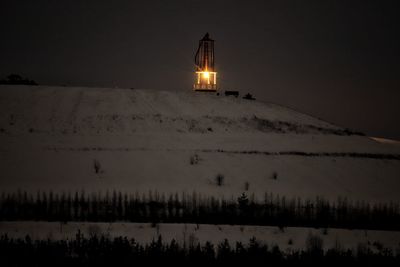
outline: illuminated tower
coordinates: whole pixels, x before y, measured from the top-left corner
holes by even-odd
[[[199,42],[199,46],[195,56],[196,73],[197,77],[196,78],[196,82],[193,87],[195,91],[200,91],[215,92],[217,89],[217,85],[216,80],[217,72],[215,72],[214,63],[214,40],[210,39],[208,32]]]

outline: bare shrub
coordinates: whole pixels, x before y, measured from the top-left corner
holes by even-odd
[[[199,154],[195,154],[191,156],[190,159],[190,165],[195,165],[199,163],[200,159],[201,158],[197,155]]]
[[[328,235],[328,228],[323,228],[322,231],[323,236],[324,235]]]
[[[100,163],[96,158],[93,162],[93,166],[96,174],[97,174],[99,173],[101,169],[101,165]]]
[[[221,186],[224,185],[224,175],[222,174],[217,174],[216,178],[215,176],[215,181],[217,185],[217,186]]]

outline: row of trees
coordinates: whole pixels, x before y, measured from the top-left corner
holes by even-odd
[[[115,191],[111,193],[95,193],[87,194],[83,192],[67,193],[39,192],[35,194],[19,191],[14,193],[3,193],[0,197],[0,220],[6,221],[17,220],[73,221],[113,222],[118,221],[143,222],[227,224],[244,225],[274,225],[281,226],[330,227],[354,229],[367,229],[400,230],[400,210],[399,203],[392,203],[370,204],[362,201],[352,202],[345,198],[339,198],[335,201],[328,201],[321,197],[313,199],[288,198],[270,193],[265,194],[263,201],[256,200],[254,195],[249,197],[245,193],[236,198],[224,199],[201,195],[195,192],[190,194],[184,193],[178,193],[166,195],[151,191],[145,194],[129,194]]]
[[[39,85],[33,80],[29,80],[31,79],[24,78],[17,74],[9,74],[6,79],[2,79],[0,80],[0,84],[18,85]]]
[[[4,266],[45,266],[49,265],[54,266],[89,266],[122,266],[131,265],[133,261],[142,260],[239,260],[254,261],[270,263],[283,263],[287,262],[302,263],[318,262],[323,263],[340,263],[344,261],[350,263],[377,264],[381,265],[390,264],[400,264],[400,254],[395,255],[392,250],[383,248],[375,252],[368,248],[360,246],[355,250],[345,250],[338,248],[333,248],[325,251],[319,246],[307,246],[303,251],[283,251],[277,246],[270,247],[259,242],[253,237],[247,245],[237,242],[233,246],[226,239],[215,246],[207,241],[203,246],[199,243],[186,246],[173,240],[169,243],[163,242],[161,236],[157,239],[148,244],[139,244],[135,240],[124,237],[117,237],[113,239],[103,236],[91,236],[87,238],[78,232],[75,239],[67,240],[33,240],[28,236],[24,239],[11,239],[6,236],[0,237],[0,257]]]

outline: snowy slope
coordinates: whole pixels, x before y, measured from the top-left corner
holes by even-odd
[[[382,143],[312,117],[278,105],[229,97],[190,92],[181,93],[147,90],[28,86],[0,86],[0,161],[2,173],[0,180],[1,191],[28,190],[70,190],[103,191],[116,189],[129,192],[155,190],[162,192],[196,191],[202,193],[229,197],[238,195],[245,190],[245,182],[249,183],[249,192],[261,197],[266,192],[295,196],[313,197],[318,194],[334,200],[338,196],[375,201],[400,200],[400,146],[389,143]],[[224,186],[216,186],[215,179],[216,174],[224,174]],[[99,168],[99,173],[94,170],[95,161]],[[272,179],[275,172],[278,179]]]

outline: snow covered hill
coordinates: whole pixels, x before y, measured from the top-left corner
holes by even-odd
[[[218,196],[235,197],[246,191],[260,198],[267,192],[289,196],[312,197],[319,195],[333,200],[340,196],[371,201],[400,201],[400,146],[389,143],[383,143],[312,117],[278,105],[225,96],[191,92],[180,93],[163,91],[97,88],[26,86],[0,86],[0,163],[1,172],[0,185],[1,191],[14,191],[18,189],[32,191],[40,190],[73,191],[77,190],[94,191],[120,190],[128,192],[146,192],[151,189],[166,193],[186,191]],[[220,174],[223,178],[222,185],[218,185],[215,178]]]

